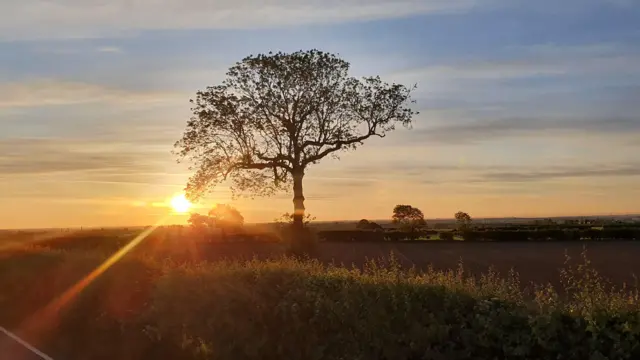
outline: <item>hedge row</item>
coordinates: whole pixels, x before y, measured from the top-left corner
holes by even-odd
[[[207,265],[200,268],[172,271],[160,280],[150,318],[155,319],[154,329],[164,339],[183,344],[203,359],[364,359],[390,360],[455,359],[640,359],[640,315],[635,302],[614,309],[615,299],[583,285],[580,294],[564,305],[556,303],[557,295],[551,289],[539,295],[536,302],[526,303],[515,283],[485,276],[483,283],[475,283],[458,273],[431,272],[414,276],[388,267],[371,267],[364,271],[325,267],[316,263],[303,263],[281,260],[272,262],[228,263]],[[583,299],[589,296],[599,301],[587,307]]]
[[[471,230],[462,232],[461,235],[465,241],[562,241],[599,240],[640,240],[640,229],[634,228],[612,228],[600,230],[595,229],[573,230],[541,230],[537,231],[519,230],[508,230],[498,231],[494,230],[482,231]]]
[[[438,234],[438,231],[403,232],[395,231],[385,232],[358,230],[336,230],[332,231],[320,231],[316,234],[320,240],[330,242],[372,242],[395,241],[412,241]]]
[[[636,295],[605,290],[588,270],[570,273],[566,295],[561,298],[553,288],[540,288],[531,301],[522,293],[517,280],[486,274],[477,280],[461,271],[415,273],[402,271],[395,265],[369,264],[364,270],[326,267],[319,263],[282,259],[271,261],[223,262],[177,267],[137,261],[129,257],[117,263],[76,296],[53,318],[30,317],[40,324],[36,345],[56,359],[119,359],[246,360],[309,359],[340,360],[344,359],[413,360],[511,359],[616,360],[640,358],[640,298]],[[0,319],[4,326],[17,325],[104,260],[76,253],[45,251],[0,259]]]
[[[354,230],[318,231],[318,238],[323,241],[332,242],[369,242],[400,241],[413,241],[439,234],[442,240],[453,240],[453,236],[460,236],[466,241],[569,241],[592,240],[640,240],[640,228],[606,228],[602,230],[593,229],[573,230],[474,230],[450,232],[425,231],[419,232],[378,232]]]

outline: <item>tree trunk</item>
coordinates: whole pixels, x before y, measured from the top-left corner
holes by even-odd
[[[292,175],[293,175],[293,190],[294,194],[293,201],[294,206],[293,227],[293,232],[296,238],[302,235],[303,231],[304,224],[303,223],[305,211],[304,202],[305,199],[303,195],[303,187],[302,183],[304,175],[304,170],[295,170]]]

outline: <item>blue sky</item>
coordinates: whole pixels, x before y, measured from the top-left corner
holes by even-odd
[[[396,203],[410,202],[431,217],[448,217],[460,208],[477,216],[535,216],[640,212],[640,156],[640,2],[633,0],[567,0],[563,1],[451,0],[237,1],[169,0],[89,1],[75,0],[0,2],[0,188],[0,210],[0,227],[102,225],[154,222],[168,196],[180,191],[190,172],[169,153],[189,117],[189,100],[199,89],[222,81],[226,68],[248,54],[316,48],[337,53],[352,64],[353,76],[379,75],[385,80],[418,85],[416,108],[421,111],[411,131],[400,130],[382,140],[376,139],[338,161],[328,159],[307,173],[307,209],[320,220],[387,217]],[[232,200],[226,187],[214,190],[209,202],[234,202],[250,221],[268,221],[291,208],[290,193],[272,199]]]

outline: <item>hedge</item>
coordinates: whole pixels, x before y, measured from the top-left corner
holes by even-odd
[[[607,228],[600,230],[590,228],[579,230],[555,229],[531,230],[522,229],[500,230],[480,230],[476,229],[451,232],[441,231],[401,232],[397,231],[377,232],[362,230],[349,230],[321,231],[317,234],[319,239],[329,242],[371,242],[394,241],[412,241],[438,234],[444,240],[449,240],[451,235],[461,235],[465,241],[494,241],[498,242],[517,241],[566,241],[597,240],[601,241],[612,240],[640,240],[640,228]]]
[[[48,324],[36,345],[57,359],[133,359],[232,360],[321,359],[326,360],[359,359],[393,360],[462,359],[640,359],[640,299],[638,294],[604,289],[589,270],[567,271],[564,278],[569,285],[562,298],[551,287],[537,288],[531,298],[520,290],[516,277],[501,278],[491,272],[475,279],[466,275],[463,270],[445,272],[431,271],[425,273],[403,272],[392,260],[388,266],[370,262],[363,270],[324,266],[314,261],[303,262],[285,258],[271,261],[223,262],[175,267],[170,264],[149,263],[127,258],[99,277],[68,304],[53,322],[43,323],[47,318],[35,318],[39,324]],[[0,315],[4,325],[18,324],[105,259],[60,251],[35,251],[8,258],[0,258],[0,284],[2,288]]]
[[[152,313],[155,329],[166,340],[182,343],[201,359],[396,359],[401,360],[434,359],[640,359],[640,315],[637,295],[632,302],[621,295],[602,294],[596,287],[583,283],[577,294],[571,295],[567,303],[559,303],[557,294],[551,289],[539,290],[535,302],[526,301],[514,282],[486,275],[479,283],[466,278],[459,272],[415,274],[405,273],[393,268],[374,266],[363,271],[324,267],[316,263],[286,261],[215,264],[199,268],[172,271],[160,280]],[[589,297],[599,301],[588,302]]]
[[[319,231],[317,234],[318,238],[324,241],[331,242],[372,242],[395,241],[412,241],[438,234],[438,231],[403,232],[397,231],[389,231],[385,232],[362,230],[332,230],[328,231]]]
[[[464,231],[460,233],[465,241],[471,241],[565,241],[598,240],[602,241],[611,240],[640,240],[640,229],[636,228],[606,228],[602,230],[593,229],[573,230],[562,230],[558,229],[554,230],[550,229],[546,230],[487,230],[483,231],[473,230]]]

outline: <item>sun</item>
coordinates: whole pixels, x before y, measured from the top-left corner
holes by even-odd
[[[186,198],[184,194],[180,194],[173,197],[170,202],[171,206],[176,213],[184,213],[188,212],[192,205],[190,201]]]

